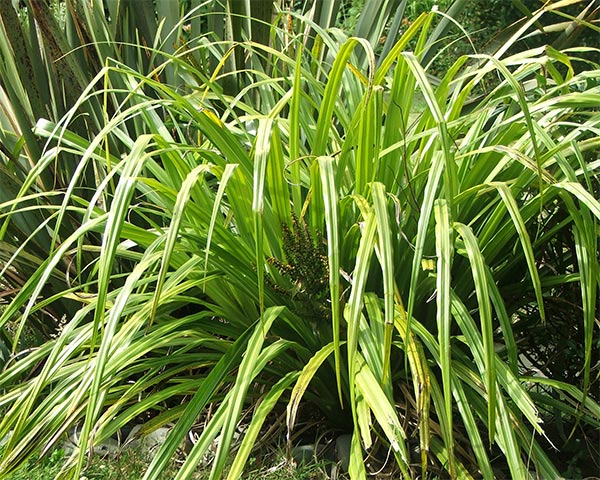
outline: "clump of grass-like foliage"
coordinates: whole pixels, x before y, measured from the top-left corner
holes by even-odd
[[[553,452],[568,432],[593,432],[600,427],[600,406],[592,395],[598,351],[598,186],[600,139],[600,71],[596,65],[578,65],[577,50],[534,49],[510,57],[479,55],[460,58],[434,86],[420,60],[426,49],[433,13],[420,16],[378,62],[369,42],[313,27],[318,39],[310,50],[303,43],[301,18],[285,17],[285,27],[270,29],[275,48],[249,42],[221,44],[202,37],[170,55],[148,48],[148,53],[165,61],[148,74],[109,59],[66,115],[56,122],[40,119],[33,134],[48,141],[13,199],[2,202],[2,274],[11,277],[27,266],[32,275],[10,296],[0,326],[12,325],[12,352],[0,374],[0,406],[8,410],[0,422],[0,438],[7,436],[0,469],[8,473],[38,451],[52,448],[71,425],[81,424],[81,445],[66,462],[61,478],[78,476],[89,448],[150,411],[149,428],[175,424],[143,479],[157,480],[194,423],[202,417],[207,423],[175,478],[188,478],[219,436],[210,478],[220,478],[233,454],[227,478],[239,478],[270,412],[287,408],[287,428],[292,432],[303,404],[319,411],[332,427],[352,433],[349,476],[366,478],[365,454],[387,456],[405,479],[417,476],[558,478]],[[552,308],[555,297],[567,289],[577,304],[570,320],[581,336],[580,380],[570,383],[538,372],[522,362],[544,348],[526,341],[528,327],[549,328],[556,319]],[[69,307],[46,340],[18,354],[21,328],[60,305]],[[228,55],[239,52],[248,60],[248,84],[233,96],[224,94],[220,76]],[[77,115],[91,104],[101,107],[103,122],[90,138],[70,126],[85,121]],[[74,165],[64,189],[40,180],[63,161]],[[469,104],[471,92],[490,74],[501,79],[476,105]],[[39,232],[50,235],[49,254],[42,259],[27,251]],[[253,416],[234,452],[231,439],[248,406]],[[31,211],[39,218],[37,230],[24,238],[16,232]],[[418,91],[427,107],[416,115],[411,105]],[[537,11],[513,42],[547,12]],[[168,67],[179,79],[171,85],[160,74]],[[404,49],[414,39],[415,52]]]

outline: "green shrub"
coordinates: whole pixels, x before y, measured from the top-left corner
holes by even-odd
[[[432,73],[441,74],[460,56],[475,53],[491,53],[502,47],[524,22],[524,17],[533,15],[546,3],[538,0],[520,0],[516,1],[498,0],[473,0],[455,19],[468,34],[468,39],[459,28],[454,28],[446,41],[448,46],[432,66]],[[586,49],[573,54],[572,62],[575,69],[579,71],[588,69],[587,62],[600,63],[600,29],[595,20],[594,7],[582,2],[574,2],[539,18],[529,35],[522,35],[516,43],[508,50],[508,54],[515,54],[519,52],[550,45],[559,50],[572,46],[583,47]],[[495,86],[498,80],[490,85]],[[584,61],[576,61],[577,57]]]
[[[203,430],[175,479],[191,478],[205,454],[215,453],[210,478],[223,477],[231,454],[235,455],[227,476],[239,479],[269,414],[287,409],[286,424],[291,432],[304,411],[316,412],[332,427],[352,434],[350,477],[366,478],[365,455],[371,455],[399,476],[559,477],[548,438],[560,422],[565,431],[598,431],[600,406],[589,394],[596,374],[592,360],[598,334],[596,321],[599,266],[597,251],[600,206],[592,187],[598,174],[599,70],[573,71],[568,54],[538,48],[502,58],[480,56],[476,67],[464,68],[467,58],[460,58],[434,87],[421,63],[434,15],[419,16],[378,65],[370,42],[320,30],[311,50],[303,47],[301,17],[271,31],[280,48],[245,42],[235,45],[244,58],[265,58],[243,73],[254,80],[232,97],[223,93],[220,68],[209,72],[199,58],[222,58],[224,45],[201,38],[172,55],[150,50],[157,65],[161,57],[182,80],[176,86],[110,59],[85,94],[59,122],[39,120],[34,133],[48,144],[15,198],[0,205],[7,232],[35,200],[50,237],[49,253],[12,297],[0,320],[26,323],[61,299],[78,303],[56,336],[10,363],[0,375],[0,403],[8,412],[0,422],[0,437],[8,435],[0,469],[10,472],[43,448],[55,445],[62,431],[77,423],[82,425],[81,446],[66,462],[62,478],[76,478],[84,467],[87,450],[143,414],[152,416],[147,428],[176,423],[143,479],[158,479],[193,424],[203,422]],[[522,336],[535,317],[550,323],[548,296],[572,286],[579,307],[571,320],[582,334],[584,351],[580,385],[524,371]],[[99,97],[123,98],[115,110],[104,107],[99,133],[86,138],[70,129],[78,111]],[[64,188],[42,187],[35,179],[60,161],[64,153],[78,160]],[[492,74],[501,81],[477,103],[468,105],[472,91]],[[253,413],[238,449],[233,449],[234,430],[248,409]],[[45,297],[46,284],[53,278],[64,279],[65,264],[69,287]],[[563,238],[572,238],[572,249],[557,249],[555,259],[548,259],[548,245],[559,246]],[[7,235],[2,239],[15,251],[31,239]],[[415,115],[414,92],[419,91],[427,109]],[[18,272],[20,255],[4,260]],[[404,49],[414,39],[414,54]]]

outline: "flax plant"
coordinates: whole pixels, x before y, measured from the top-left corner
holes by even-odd
[[[186,51],[190,39],[211,42],[204,53],[189,59],[207,82],[215,69],[223,69],[213,93],[233,95],[253,81],[253,76],[242,73],[247,69],[253,72],[270,69],[262,55],[243,55],[243,49],[230,50],[234,44],[248,40],[269,46],[271,19],[284,2],[223,0],[96,0],[0,1],[0,202],[6,203],[31,187],[24,181],[38,162],[45,147],[45,140],[31,132],[40,117],[55,122],[70,114],[69,130],[85,138],[95,137],[111,116],[118,112],[129,88],[116,76],[109,89],[95,77],[108,62],[119,62],[145,75],[150,74],[174,87],[180,81],[176,62],[164,62],[164,54]],[[11,214],[11,235],[19,237],[19,244],[27,244],[27,254],[12,259],[14,269],[4,276],[5,287],[19,290],[49,254],[54,239],[52,233],[43,225],[45,217],[33,208]],[[78,304],[60,297],[38,315],[39,321],[28,322],[29,344],[38,344],[55,332],[64,313],[72,317]],[[56,164],[36,171],[35,182],[43,192],[65,189],[79,166],[77,155],[64,150]],[[366,24],[356,32],[377,41],[384,31],[388,19],[395,11],[401,16],[407,2],[376,0],[373,11],[363,17]],[[327,0],[322,2],[304,2],[302,9],[311,15],[319,29],[333,26],[340,5],[338,1]],[[57,293],[69,287],[65,279],[75,273],[63,264],[49,280],[46,291]],[[89,199],[98,181],[97,173],[92,166],[81,177],[78,194]],[[4,242],[5,225],[0,233],[0,262],[15,255],[11,242]],[[144,128],[132,120],[127,126],[128,135],[135,137],[144,133]],[[78,219],[61,214],[62,229],[72,220],[71,232],[77,228]],[[42,201],[51,204],[57,198],[47,195]],[[111,151],[120,151],[117,143],[106,147]],[[87,97],[87,102],[76,102],[82,95]],[[0,337],[0,349],[7,344]],[[75,104],[79,105],[77,112],[70,109]]]
[[[197,465],[212,451],[211,478],[239,478],[268,418],[285,410],[289,433],[307,409],[318,411],[330,428],[352,434],[349,474],[354,479],[367,478],[366,455],[388,464],[383,467],[405,478],[432,475],[457,478],[558,478],[560,474],[552,460],[551,414],[574,429],[600,428],[600,406],[590,394],[596,374],[592,360],[598,336],[598,202],[600,71],[596,65],[577,65],[577,51],[542,48],[513,55],[476,55],[460,58],[434,86],[421,60],[428,50],[434,12],[417,18],[378,61],[371,43],[358,37],[344,38],[290,13],[278,17],[269,34],[279,48],[249,41],[235,45],[244,58],[260,58],[270,66],[245,70],[254,81],[230,96],[219,81],[231,74],[220,60],[208,75],[197,59],[221,54],[221,44],[202,39],[170,54],[152,48],[157,70],[146,73],[109,59],[64,118],[38,121],[34,135],[46,142],[42,154],[14,198],[0,204],[1,217],[9,229],[18,212],[39,211],[42,230],[51,236],[50,254],[38,264],[1,314],[0,326],[15,325],[12,354],[0,375],[0,438],[6,438],[0,472],[10,472],[30,456],[55,447],[68,429],[77,425],[80,441],[59,478],[79,478],[91,448],[148,413],[145,431],[171,424],[171,433],[150,464],[144,480],[157,479],[195,424],[205,423],[175,479],[192,478]],[[581,300],[571,319],[583,333],[585,353],[580,384],[570,384],[525,370],[520,332],[526,323],[525,308],[549,324],[548,300],[563,287],[574,285]],[[25,354],[17,353],[22,328],[43,310],[67,300],[76,304],[53,337]],[[78,110],[113,95],[123,98],[115,111],[104,109],[97,134],[87,137],[71,128]],[[34,182],[65,155],[77,158],[77,165],[62,189]],[[548,265],[547,247],[566,235],[573,239],[573,249],[561,252],[561,265]],[[18,272],[27,252],[14,243],[14,254],[3,259],[3,276]],[[469,103],[473,91],[491,74],[500,79],[474,108]],[[64,289],[47,294],[46,287],[66,263],[72,272]],[[517,42],[552,6],[533,15],[510,42]],[[185,82],[172,85],[157,74],[169,66]],[[88,196],[80,188],[91,169],[96,182]],[[318,35],[311,48],[301,36],[307,25]],[[240,442],[234,444],[234,432],[241,421],[248,423]]]

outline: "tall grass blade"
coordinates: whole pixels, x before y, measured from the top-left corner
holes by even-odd
[[[342,403],[342,384],[340,338],[340,318],[341,314],[340,293],[340,258],[339,254],[340,250],[338,208],[338,198],[336,190],[334,167],[334,159],[330,157],[322,157],[318,159],[323,189],[323,198],[325,210],[325,224],[327,235],[327,253],[329,272],[329,287],[331,307],[331,317],[333,336],[335,367],[336,373],[338,394]]]
[[[453,420],[452,395],[451,370],[452,366],[451,337],[452,320],[451,313],[451,270],[453,257],[452,238],[452,221],[449,206],[444,200],[437,200],[434,206],[437,263],[436,276],[436,294],[438,339],[440,350],[440,363],[442,375],[442,385],[445,413],[446,429],[452,432]],[[454,461],[453,444],[447,445],[449,460],[449,471],[452,476],[456,475]]]

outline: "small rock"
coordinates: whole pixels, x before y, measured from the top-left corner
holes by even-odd
[[[349,467],[350,455],[352,438],[352,434],[345,434],[337,437],[336,442],[336,446],[335,448],[338,460],[341,464],[342,469],[347,472]]]
[[[142,437],[139,441],[137,448],[141,454],[145,459],[150,460],[154,457],[159,448],[164,444],[171,429],[166,427],[161,427]]]
[[[139,448],[141,441],[141,437],[140,439],[139,433],[143,426],[142,424],[135,424],[131,430],[123,443],[123,449],[135,449]]]
[[[107,438],[102,443],[94,445],[93,450],[93,455],[110,456],[114,456],[118,455],[120,448],[118,441],[111,438]],[[63,442],[62,447],[65,455],[69,455],[79,446],[80,432],[75,428],[71,428],[67,434],[67,439]]]
[[[291,448],[291,455],[296,464],[307,464],[311,462],[315,457],[315,445],[310,444],[306,445],[301,445]]]

